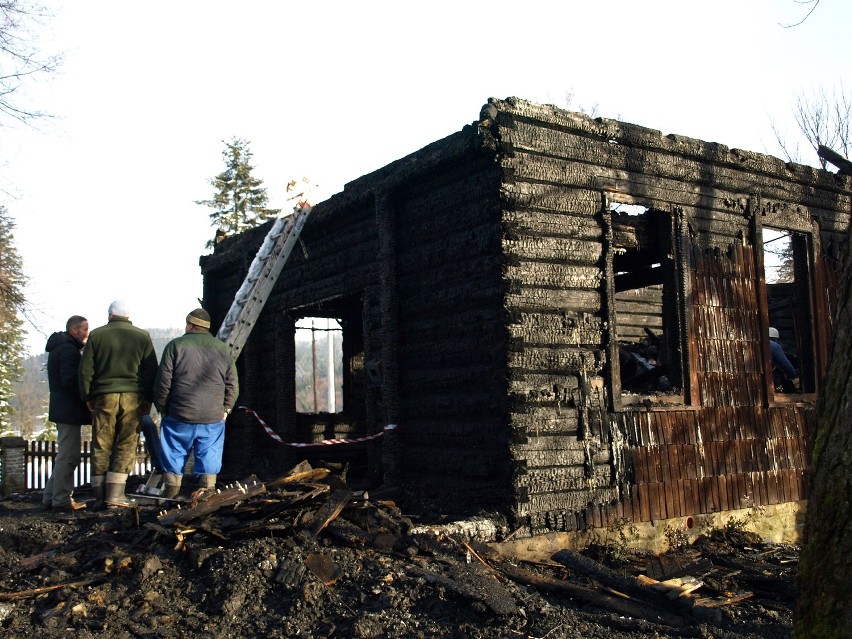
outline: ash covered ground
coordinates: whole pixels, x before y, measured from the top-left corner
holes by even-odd
[[[53,513],[40,510],[40,493],[19,494],[0,500],[0,632],[7,638],[239,638],[404,638],[455,637],[467,639],[693,637],[737,639],[790,637],[796,593],[797,547],[766,545],[746,532],[731,529],[714,531],[661,557],[630,553],[602,546],[540,562],[529,562],[499,554],[498,546],[448,534],[406,514],[405,499],[379,500],[314,475],[311,481],[257,484],[256,492],[230,502],[223,494],[194,505],[188,502],[163,514],[162,503],[100,512]],[[637,583],[652,565],[681,566],[686,585],[679,591]]]

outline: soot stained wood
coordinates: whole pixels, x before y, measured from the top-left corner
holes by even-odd
[[[461,510],[493,505],[529,533],[603,526],[621,516],[642,522],[804,498],[813,397],[782,401],[767,392],[768,358],[758,231],[763,224],[813,236],[815,378],[829,357],[836,284],[834,269],[849,220],[852,178],[782,162],[775,158],[512,98],[488,101],[478,123],[346,185],[345,191],[317,205],[303,231],[304,250],[296,247],[239,362],[244,395],[273,422],[275,432],[352,436],[396,423],[395,434],[364,450],[380,447],[371,475],[391,483],[410,478]],[[290,395],[294,386],[288,318],[343,309],[357,318],[360,335],[347,370],[343,413],[332,418],[294,414]],[[614,339],[637,343],[650,332],[658,337],[676,323],[682,336],[667,339],[681,360],[685,391],[666,396],[649,393],[623,403]],[[257,229],[224,241],[201,260],[206,307],[220,321],[266,231]],[[248,424],[234,435],[250,451],[264,448],[266,434],[248,436]],[[651,215],[613,214],[603,202],[640,206]],[[677,277],[660,278],[650,254],[676,269]],[[659,221],[677,220],[667,238]]]

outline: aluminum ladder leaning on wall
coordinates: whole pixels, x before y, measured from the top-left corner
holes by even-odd
[[[307,192],[301,192],[288,199],[299,199],[293,213],[283,218],[276,219],[255,256],[245,279],[237,292],[230,308],[217,333],[217,338],[225,342],[230,349],[234,359],[238,358],[277,280],[313,207],[308,202],[306,198]],[[297,183],[293,181],[288,186],[288,192]]]

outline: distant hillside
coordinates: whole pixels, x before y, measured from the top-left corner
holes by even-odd
[[[171,328],[169,329],[146,329],[151,336],[158,361],[160,360],[163,350],[168,342],[177,337],[183,334],[183,330]]]

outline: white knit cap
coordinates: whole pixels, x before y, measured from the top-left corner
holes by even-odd
[[[125,300],[119,299],[112,302],[108,310],[108,314],[114,316],[126,318],[129,318],[130,314],[129,306]]]

